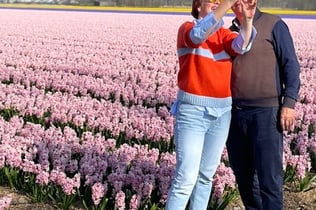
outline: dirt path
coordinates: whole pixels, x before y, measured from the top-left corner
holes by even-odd
[[[316,182],[315,187],[310,190],[306,192],[294,192],[286,187],[285,186],[284,193],[284,210],[316,210]],[[13,190],[7,187],[0,186],[0,198],[1,198],[10,194],[12,195],[12,202],[11,200],[10,210],[58,210],[58,208],[52,205],[40,203],[32,203],[30,198],[22,193]],[[229,205],[225,210],[243,210],[242,203],[238,200]],[[83,209],[76,208],[76,210],[81,210]]]
[[[0,186],[0,198],[4,197],[5,196],[11,195],[12,199],[10,207],[10,210],[55,210],[59,208],[54,207],[51,205],[39,203],[32,203],[31,199],[22,193],[18,192],[7,187],[4,187]]]

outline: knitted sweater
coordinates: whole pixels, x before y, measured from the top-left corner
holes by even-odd
[[[212,14],[207,16],[208,20],[208,23],[212,22],[211,30],[213,26],[214,31],[211,35],[207,36],[205,40],[198,42],[195,36],[208,30],[209,28],[196,30],[198,22],[186,22],[180,26],[178,33],[177,46],[179,61],[178,85],[179,89],[177,99],[183,102],[208,107],[221,108],[231,106],[231,93],[230,86],[232,63],[231,56],[236,56],[236,50],[233,49],[233,41],[239,34],[232,32],[228,29],[222,27],[223,22],[216,22]]]
[[[254,41],[250,52],[243,56],[237,56],[234,60],[234,66],[232,76],[232,83],[231,87],[233,95],[233,103],[238,106],[272,107],[276,107],[281,105],[287,107],[294,108],[298,96],[300,85],[300,80],[299,76],[300,68],[290,31],[284,21],[277,16],[263,13],[257,8],[253,23],[258,31],[258,35]],[[238,30],[238,23],[235,19],[231,28],[233,30]]]

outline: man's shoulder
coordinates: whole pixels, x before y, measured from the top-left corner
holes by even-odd
[[[275,27],[278,22],[282,21],[282,20],[279,16],[272,14],[264,12],[260,12],[260,13],[256,18],[254,21],[254,24],[257,30],[258,29],[261,27],[268,30],[269,27],[271,29]]]
[[[273,21],[277,21],[282,20],[280,19],[282,18],[277,15],[269,13],[263,12],[261,12],[261,16],[260,17],[271,21],[275,20]]]

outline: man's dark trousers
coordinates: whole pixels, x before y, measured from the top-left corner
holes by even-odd
[[[232,113],[232,118],[229,136],[227,142],[227,147],[230,163],[235,175],[241,197],[246,210],[283,210],[283,166],[282,162],[283,148],[283,136],[279,124],[279,107],[241,107],[233,106]]]

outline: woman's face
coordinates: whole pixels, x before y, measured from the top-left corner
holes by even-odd
[[[200,17],[204,17],[209,13],[217,9],[217,8],[221,2],[223,0],[201,0],[200,10],[199,13]]]

